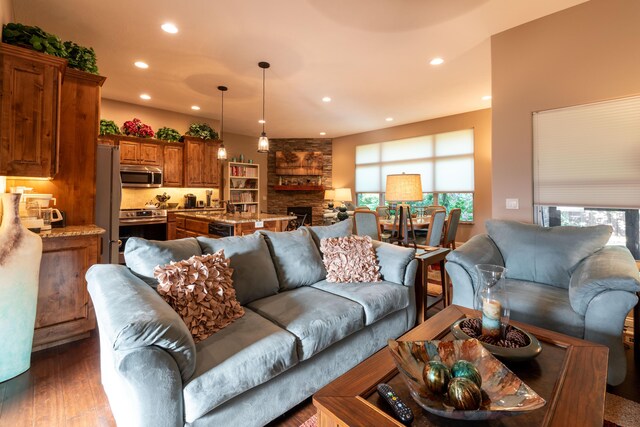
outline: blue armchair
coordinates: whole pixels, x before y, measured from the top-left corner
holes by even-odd
[[[628,248],[620,246],[605,246],[611,234],[611,227],[602,225],[591,227],[543,227],[511,221],[489,220],[486,224],[488,234],[477,235],[447,256],[446,269],[453,282],[453,304],[473,308],[474,291],[479,284],[475,264],[492,264],[505,266],[511,311],[511,318],[565,334],[609,346],[608,382],[611,386],[620,384],[626,376],[626,363],[622,338],[625,316],[639,302],[635,292],[640,291],[638,269]]]

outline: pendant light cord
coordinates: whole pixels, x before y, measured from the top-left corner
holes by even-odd
[[[224,134],[224,91],[221,91],[222,96],[221,99],[221,127],[220,138],[223,142],[224,140],[223,136]]]
[[[262,115],[262,132],[264,135],[265,121],[265,74],[265,68],[263,68],[263,91],[262,110],[263,108]]]

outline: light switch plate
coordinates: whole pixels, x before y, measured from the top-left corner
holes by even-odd
[[[506,201],[506,209],[519,209],[519,199],[516,198],[512,199],[511,198],[507,198]]]

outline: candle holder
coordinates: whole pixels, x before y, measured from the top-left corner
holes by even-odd
[[[504,284],[504,280],[506,273],[506,268],[501,266],[486,264],[480,264],[475,266],[480,280],[475,294],[474,303],[474,309],[481,311],[482,334],[490,337],[499,339],[504,338],[505,330],[509,323],[510,311],[508,297],[508,293]]]

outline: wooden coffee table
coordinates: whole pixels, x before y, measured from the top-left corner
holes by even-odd
[[[384,382],[390,384],[413,412],[415,417],[413,426],[529,426],[603,426],[608,350],[605,346],[574,338],[522,323],[512,323],[535,335],[543,346],[542,353],[535,359],[518,363],[506,362],[507,366],[527,384],[547,401],[544,407],[525,414],[487,422],[458,421],[440,417],[426,412],[410,397],[408,389],[398,373],[389,350],[385,348],[317,392],[313,398],[313,403],[318,410],[318,427],[353,426],[402,426],[393,417],[376,391],[377,383]],[[451,340],[450,326],[459,319],[466,317],[476,317],[475,311],[452,305],[399,338],[405,341],[439,339]]]

